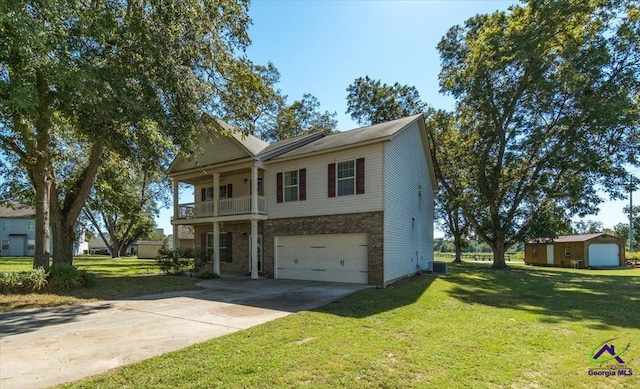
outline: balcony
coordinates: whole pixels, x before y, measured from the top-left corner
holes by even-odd
[[[191,219],[213,217],[215,204],[213,200],[182,204],[178,205],[178,212],[177,219]],[[218,200],[218,209],[217,216],[223,216],[251,214],[251,196],[240,197]],[[258,196],[258,213],[262,214],[266,214],[266,202],[264,196]]]

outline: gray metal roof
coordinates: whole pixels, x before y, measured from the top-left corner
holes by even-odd
[[[275,160],[306,154],[314,153],[322,151],[326,151],[350,145],[355,145],[359,143],[363,143],[378,139],[382,140],[390,137],[418,119],[423,116],[421,114],[415,115],[383,123],[328,135],[310,143],[292,150],[273,158]]]
[[[35,217],[36,212],[35,207],[25,205],[17,203],[12,203],[7,206],[0,206],[0,217],[5,218],[31,218]]]

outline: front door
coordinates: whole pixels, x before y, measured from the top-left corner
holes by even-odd
[[[552,244],[548,244],[547,247],[547,264],[552,265],[554,264],[554,245]]]
[[[257,253],[258,271],[259,273],[263,271],[262,250],[262,234],[259,234],[257,240]],[[252,264],[251,257],[252,259],[251,238],[251,234],[249,234],[249,271],[252,271]]]

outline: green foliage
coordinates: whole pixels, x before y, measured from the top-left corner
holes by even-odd
[[[95,276],[84,269],[80,269],[71,264],[57,263],[51,267],[49,274],[49,286],[52,288],[67,290],[82,288],[90,288],[95,286],[97,281]]]
[[[319,110],[320,104],[317,98],[309,94],[304,94],[302,99],[295,101],[290,105],[282,108],[278,113],[274,121],[263,136],[265,139],[274,140],[280,140],[316,132],[321,132],[328,134],[335,130],[337,123],[335,119],[336,113],[331,113],[327,111],[323,113]]]
[[[380,80],[374,80],[366,76],[357,78],[347,89],[347,109],[346,113],[350,114],[352,119],[363,125],[371,125],[397,119],[416,114],[425,112],[427,108],[427,104],[421,101],[419,93],[415,87],[396,83],[392,85],[383,84]]]
[[[203,110],[223,113],[225,105],[237,103],[227,98],[270,88],[257,67],[240,56],[250,42],[247,32],[250,23],[247,0],[182,0],[175,2],[133,1],[97,2],[38,2],[12,1],[0,3],[0,23],[2,34],[0,49],[0,150],[15,169],[24,169],[22,176],[35,191],[37,208],[36,263],[45,262],[45,242],[49,224],[48,213],[50,209],[54,244],[53,262],[72,261],[71,245],[67,243],[87,198],[104,157],[114,155],[124,160],[166,166],[179,149],[186,154],[194,150]],[[73,158],[65,157],[73,152]]]
[[[22,294],[38,292],[44,289],[47,285],[47,272],[42,268],[37,268],[29,271],[11,272],[4,272],[0,273],[0,294]]]
[[[164,247],[159,250],[156,260],[160,269],[167,274],[181,275],[186,273],[198,275],[204,272],[204,267],[207,261],[206,252],[200,250],[187,248],[179,248],[172,250]]]
[[[593,214],[602,200],[596,189],[602,186],[611,196],[619,196],[624,188],[627,164],[639,164],[640,146],[638,139],[640,72],[640,5],[635,1],[588,2],[564,0],[551,2],[531,1],[511,7],[509,11],[477,16],[449,30],[438,46],[442,61],[440,80],[441,90],[457,99],[456,112],[450,119],[429,127],[432,146],[447,138],[454,140],[447,145],[456,162],[453,170],[445,170],[448,163],[437,161],[443,155],[432,149],[437,176],[450,197],[456,198],[476,235],[490,245],[496,254],[494,266],[504,267],[503,253],[513,244],[535,237],[555,236],[558,231],[568,231],[571,216]]]

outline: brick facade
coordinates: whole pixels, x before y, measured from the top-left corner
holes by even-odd
[[[251,228],[251,221],[239,221],[237,222],[223,222],[219,232],[224,233],[231,232],[232,236],[231,253],[231,262],[220,261],[220,271],[224,274],[239,274],[244,275],[250,273],[250,261],[249,252]],[[213,223],[208,223],[195,226],[195,247],[199,248],[203,247],[201,239],[203,233],[211,233],[213,230]],[[263,222],[258,221],[258,233],[263,235]],[[206,270],[213,271],[213,259],[206,265]]]
[[[263,251],[263,268],[262,275],[270,278],[274,278],[274,237],[279,236],[360,233],[368,233],[368,284],[373,285],[384,286],[384,277],[383,218],[384,212],[374,212],[316,216],[308,217],[273,219],[258,222],[258,232],[263,235],[262,247]],[[220,232],[232,232],[232,263],[221,261],[220,269],[223,274],[249,274],[249,253],[251,225],[249,220],[238,222],[223,222]],[[201,241],[203,233],[213,232],[213,225],[209,223],[194,226],[195,236],[195,248],[203,247]],[[213,270],[213,261],[207,265],[207,270]]]
[[[272,278],[274,274],[274,237],[279,236],[330,234],[357,233],[368,233],[368,283],[372,285],[384,286],[383,271],[384,255],[383,246],[383,211],[361,213],[278,219],[269,219],[264,222],[264,238],[263,242],[264,260],[264,274]]]

